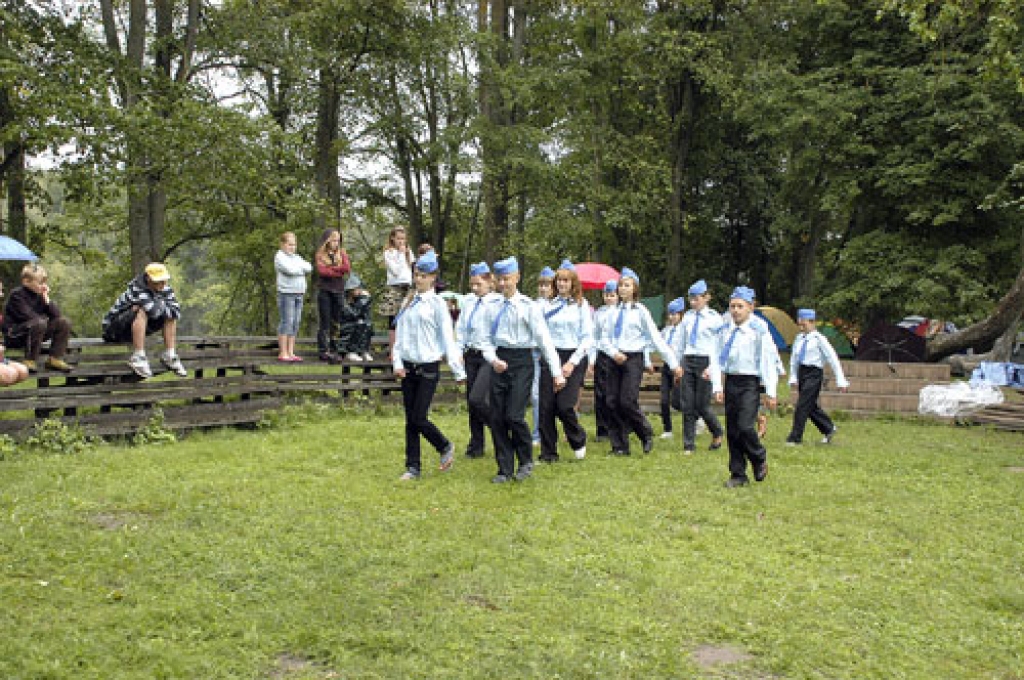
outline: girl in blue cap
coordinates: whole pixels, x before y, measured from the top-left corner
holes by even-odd
[[[612,360],[607,354],[598,351],[598,347],[611,336],[613,319],[619,300],[617,291],[618,287],[618,279],[613,279],[606,282],[603,288],[603,297],[604,305],[594,313],[594,342],[589,353],[589,369],[594,379],[594,409],[596,425],[596,434],[595,441],[601,442],[608,438],[608,422],[606,400],[608,375],[611,369]]]
[[[824,410],[820,407],[819,398],[826,364],[832,368],[837,387],[844,393],[850,384],[845,377],[839,357],[826,337],[816,330],[816,314],[814,309],[798,309],[797,322],[802,332],[793,341],[790,369],[790,386],[798,391],[798,398],[793,418],[792,428],[787,438],[787,445],[799,445],[802,441],[808,416],[823,436],[822,443],[831,444],[837,428]]]
[[[494,280],[490,269],[485,261],[470,265],[470,285],[472,294],[459,318],[457,328],[457,341],[463,355],[467,377],[467,403],[469,415],[470,440],[465,453],[470,458],[483,457],[485,447],[484,428],[488,423],[489,396],[492,370],[482,353],[489,331],[486,320],[489,315],[487,309],[491,304],[500,303],[501,296],[494,292]]]
[[[681,379],[683,371],[673,350],[666,344],[648,310],[640,301],[639,276],[630,268],[623,268],[618,284],[619,303],[614,312],[609,336],[602,338],[602,345],[599,349],[612,359],[606,387],[606,399],[609,435],[613,455],[629,455],[629,433],[634,431],[641,440],[644,454],[653,450],[653,431],[639,404],[639,392],[645,366],[644,353],[646,346],[651,345],[657,349],[677,381]]]
[[[588,352],[593,343],[593,320],[590,306],[583,296],[580,280],[571,261],[564,259],[555,274],[555,297],[542,304],[542,310],[561,365],[561,374],[566,380],[566,386],[556,394],[553,388],[552,375],[542,362],[540,373],[540,426],[541,448],[539,460],[552,463],[558,460],[557,446],[558,436],[556,421],[561,421],[567,439],[577,460],[586,456],[586,432],[580,424],[576,408],[588,364]]]
[[[689,287],[688,294],[690,308],[683,317],[682,328],[684,377],[681,384],[683,416],[683,453],[692,454],[695,450],[697,420],[702,418],[712,435],[710,451],[721,448],[724,431],[716,416],[710,407],[711,387],[706,371],[710,363],[710,357],[715,351],[718,335],[724,323],[722,316],[708,306],[710,298],[705,280],[699,280]]]
[[[438,263],[433,250],[418,258],[414,266],[413,283],[415,295],[408,297],[395,318],[395,342],[392,354],[393,366],[396,376],[400,378],[405,416],[405,472],[400,479],[406,481],[419,479],[421,471],[420,438],[421,434],[440,454],[440,471],[448,471],[454,463],[454,445],[428,418],[430,406],[440,377],[440,359],[445,355],[457,381],[465,380],[462,360],[454,340],[452,322],[446,304],[435,291]]]
[[[541,355],[538,349],[533,352],[534,370],[534,376],[531,391],[532,424],[531,439],[534,447],[539,447],[541,443],[539,424],[540,420],[540,396],[539,385],[541,366]],[[554,296],[554,285],[555,271],[546,265],[538,274],[537,287],[537,296],[534,301],[542,308]]]
[[[763,383],[768,407],[773,410],[777,404],[778,373],[773,351],[774,343],[765,326],[753,318],[755,291],[743,285],[734,289],[730,298],[729,310],[733,323],[720,332],[716,351],[712,355],[708,371],[711,377],[716,402],[725,404],[730,477],[725,486],[731,488],[746,485],[749,481],[746,471],[748,460],[752,467],[756,481],[763,481],[767,474],[766,451],[757,432],[756,425],[759,405],[761,400],[760,388]]]
[[[661,369],[660,400],[660,413],[663,426],[662,439],[668,439],[673,438],[672,407],[681,410],[680,384],[676,381],[672,372],[667,365],[662,365]],[[667,323],[661,333],[667,345],[671,348],[678,358],[682,356],[682,334],[680,325],[685,307],[685,301],[681,298],[677,298],[669,302],[667,309]],[[684,373],[683,379],[687,378]]]

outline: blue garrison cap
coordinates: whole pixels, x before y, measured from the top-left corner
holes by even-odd
[[[558,268],[564,270],[575,271],[575,266],[570,260],[566,258],[561,263]]]
[[[418,271],[425,273],[433,273],[437,271],[438,267],[438,261],[435,251],[431,250],[423,254],[416,260],[415,267]]]
[[[485,275],[490,273],[490,268],[486,262],[480,262],[478,263],[471,264],[469,272],[470,276],[480,276]]]
[[[707,285],[705,280],[701,279],[691,285],[688,291],[688,295],[691,296],[701,295],[707,292]]]
[[[627,267],[623,267],[621,271],[621,277],[628,277],[634,279],[638,284],[640,281],[639,277],[636,272],[631,269]]]
[[[605,293],[612,292],[617,292],[618,286],[618,281],[615,279],[611,279],[606,282],[603,289]]]
[[[553,279],[555,276],[555,272],[550,267],[546,266],[540,271],[538,278],[542,278]]]
[[[735,288],[730,296],[730,299],[741,299],[752,305],[755,298],[755,291],[749,287],[743,286],[739,286]]]
[[[685,308],[685,303],[684,298],[681,297],[674,299],[668,303],[667,310],[670,314],[678,314],[683,312]]]
[[[499,275],[505,275],[519,272],[519,266],[516,257],[512,256],[502,260],[495,262],[493,268],[494,272]]]
[[[800,308],[797,313],[797,320],[816,320],[816,313],[814,309]]]

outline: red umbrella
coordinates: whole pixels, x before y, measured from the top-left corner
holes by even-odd
[[[597,290],[602,289],[607,281],[613,279],[617,280],[621,274],[612,267],[601,263],[586,262],[575,264],[575,270],[580,280],[583,289],[592,290]]]

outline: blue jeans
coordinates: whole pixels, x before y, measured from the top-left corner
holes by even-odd
[[[303,295],[290,293],[278,293],[277,297],[280,320],[277,332],[278,335],[293,336],[297,336],[303,305]]]

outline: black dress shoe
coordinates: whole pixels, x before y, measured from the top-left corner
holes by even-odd
[[[499,474],[492,478],[491,482],[497,484],[501,484],[506,483],[512,481],[512,477],[503,474]]]
[[[630,454],[629,450],[619,449],[611,449],[611,455],[616,456],[629,456]]]
[[[515,479],[518,481],[524,481],[532,475],[533,463],[526,463],[521,465],[515,475]]]
[[[709,446],[709,450],[713,451],[716,450],[720,449],[722,446],[722,441],[720,438],[717,442],[717,443],[713,440],[711,444]]]
[[[767,462],[763,462],[755,468],[754,475],[756,481],[759,482],[763,481],[766,477],[768,473],[768,469]]]
[[[643,441],[642,445],[642,449],[644,454],[650,453],[653,449],[654,445],[654,441],[653,436]]]
[[[725,482],[725,488],[735,488],[745,486],[749,484],[749,480],[745,477],[732,477]]]
[[[481,458],[484,456],[484,452],[481,450],[477,450],[467,449],[465,453],[466,457],[475,459],[477,458]]]

